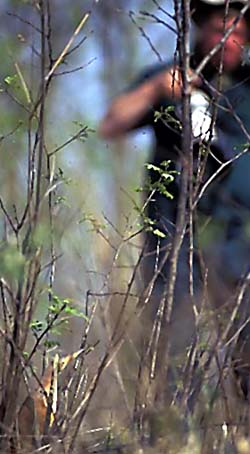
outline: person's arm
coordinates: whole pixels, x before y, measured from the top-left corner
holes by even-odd
[[[180,75],[178,70],[174,70],[170,68],[162,72],[140,84],[138,87],[115,98],[100,125],[99,132],[102,137],[106,139],[116,138],[138,126],[142,120],[153,108],[162,97],[177,99],[181,96],[181,90]]]

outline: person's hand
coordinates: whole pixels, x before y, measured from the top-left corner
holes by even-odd
[[[181,97],[182,89],[182,80],[181,73],[178,67],[172,67],[165,72],[161,75],[160,86],[161,92],[166,95],[177,98]]]
[[[182,78],[180,69],[176,66],[169,69],[163,73],[159,77],[159,81],[160,91],[161,95],[166,95],[171,97],[180,98],[182,94]],[[200,77],[195,75],[194,71],[190,70],[188,76],[190,80],[190,92],[194,87],[196,88],[201,86],[201,81]]]

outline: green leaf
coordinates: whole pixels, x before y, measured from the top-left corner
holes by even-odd
[[[36,320],[32,320],[30,324],[30,328],[36,333],[41,332],[44,328],[44,323],[42,321]]]
[[[163,232],[158,229],[154,229],[156,230],[153,230],[154,235],[155,235],[161,238],[165,238],[166,236]]]
[[[15,75],[11,76],[7,76],[5,77],[4,81],[7,85],[11,85],[16,84],[18,77],[16,73]]]

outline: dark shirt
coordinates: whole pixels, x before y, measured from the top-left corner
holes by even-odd
[[[214,147],[216,156],[223,162],[227,161],[235,156],[247,146],[248,138],[244,131],[244,127],[250,136],[250,84],[248,78],[250,78],[250,69],[246,68],[242,68],[236,75],[227,78],[226,83],[227,87],[218,101],[219,105],[217,114],[216,127],[216,132],[217,138],[211,147]],[[156,120],[156,116],[155,112],[164,112],[165,109],[172,105],[178,111],[178,104],[172,99],[166,97],[159,100],[158,105],[150,106],[147,114],[141,122],[139,126],[148,125],[152,127],[154,132],[155,142],[154,148],[151,159],[154,164],[158,164],[164,160],[172,160],[176,163],[178,160],[179,151],[181,146],[181,133],[174,113],[170,112],[169,117],[173,116],[173,121],[164,119],[164,113],[161,119]],[[223,186],[228,196],[248,208],[250,208],[250,158],[249,151],[233,163],[230,167],[227,178],[223,182]],[[131,88],[134,88],[144,81],[153,77],[162,71],[166,71],[172,64],[160,63],[146,69],[137,79]],[[215,92],[211,87],[216,86],[211,73],[208,82],[200,89],[207,93],[211,98]],[[218,163],[212,163],[213,157],[210,160],[210,174],[218,168]]]
[[[250,263],[249,257],[250,251],[250,155],[248,151],[239,158],[226,167],[213,182],[202,198],[198,206],[200,213],[212,218],[213,226],[219,225],[223,233],[217,237],[219,245],[216,249],[226,263],[231,263],[229,270],[233,278],[239,278]],[[215,127],[216,139],[211,146],[211,150],[221,162],[226,162],[234,157],[247,147],[248,138],[244,131],[250,132],[250,85],[249,81],[250,71],[249,67],[242,67],[233,75],[224,77],[223,84],[226,88],[223,93],[217,101],[218,108]],[[154,133],[155,143],[150,162],[158,166],[164,160],[171,160],[174,168],[179,166],[179,151],[181,147],[181,131],[178,125],[178,103],[173,99],[164,96],[156,105],[150,106],[147,113],[138,126],[147,125],[152,126]],[[145,70],[137,79],[131,88],[134,88],[162,71],[166,71],[173,63],[168,64],[157,64]],[[204,87],[200,87],[211,99],[215,93],[216,81],[216,76],[213,71],[206,70]],[[149,214],[156,218],[157,209],[163,217],[171,217],[171,212],[167,213],[167,204],[162,203],[162,198],[160,194],[154,203],[153,210]],[[213,157],[209,155],[207,165],[207,169],[204,182],[217,170],[220,165]],[[155,112],[162,112],[171,105],[175,110],[171,114],[174,119],[164,120],[164,116],[156,121]],[[172,204],[173,208],[172,213],[176,208],[176,199],[179,193],[178,177],[169,189],[175,195]],[[151,172],[151,180],[158,177]],[[195,156],[195,148],[198,144],[193,147]],[[214,232],[218,231],[216,226]]]

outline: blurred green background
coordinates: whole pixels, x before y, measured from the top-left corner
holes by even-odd
[[[77,49],[66,58],[57,70],[46,101],[46,124],[45,139],[47,150],[51,152],[69,139],[83,126],[89,126],[88,137],[76,140],[54,155],[52,165],[60,183],[56,189],[56,202],[53,208],[55,252],[57,257],[54,291],[66,298],[71,298],[84,308],[87,290],[100,291],[107,283],[107,276],[111,268],[117,247],[128,234],[139,229],[139,220],[135,205],[140,203],[141,195],[135,190],[143,184],[143,167],[148,158],[152,138],[149,130],[143,129],[112,143],[106,143],[99,138],[97,131],[99,122],[113,97],[128,86],[136,75],[147,65],[171,58],[175,48],[174,35],[163,23],[157,23],[156,16],[163,21],[170,23],[167,13],[161,10],[161,6],[171,10],[171,2],[158,2],[151,0],[110,0],[86,1],[50,0],[52,55],[56,59],[70,38],[81,19],[87,11],[91,11],[90,17],[71,47]],[[0,5],[1,103],[0,128],[1,183],[0,192],[6,207],[11,215],[18,218],[21,214],[25,204],[26,194],[28,147],[28,115],[23,106],[27,105],[28,98],[20,78],[20,72],[33,98],[38,91],[39,57],[40,53],[39,16],[35,1],[2,0]],[[140,237],[136,237],[131,249],[122,249],[116,265],[115,277],[112,281],[112,292],[122,288],[137,258],[140,247]],[[47,247],[49,255],[49,230],[46,222],[40,226],[38,234],[44,253]],[[4,216],[1,212],[0,221],[0,234],[3,241],[8,233]]]

